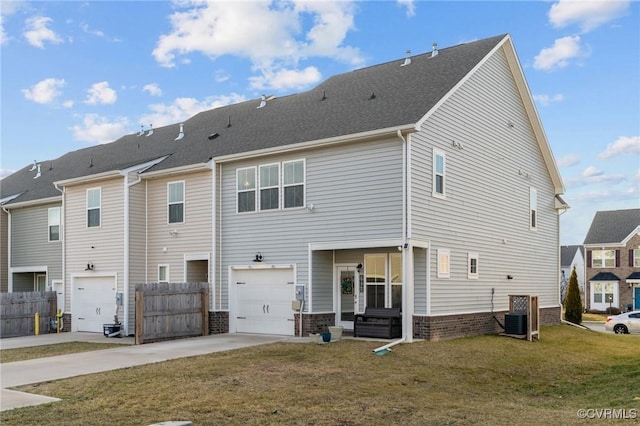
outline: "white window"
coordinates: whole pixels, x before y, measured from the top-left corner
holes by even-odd
[[[387,286],[387,254],[369,254],[365,256],[365,271],[366,293],[366,306],[371,307],[386,307],[386,298],[385,298]]]
[[[46,283],[47,285],[46,275],[42,274],[37,274],[35,277],[34,287],[34,291],[46,291],[47,289]]]
[[[592,250],[592,268],[612,268],[616,267],[616,250]]]
[[[280,168],[278,163],[275,164],[263,165],[259,167],[260,206],[260,210],[270,210],[279,208],[280,190],[279,180],[280,172]]]
[[[603,311],[610,307],[617,307],[619,303],[618,300],[618,282],[604,281],[606,282],[591,282],[591,309]]]
[[[536,230],[537,228],[537,192],[535,188],[530,188],[530,229],[532,230]]]
[[[168,219],[168,223],[184,223],[185,185],[184,180],[179,182],[172,182],[167,184]]]
[[[391,290],[391,307],[396,308],[402,308],[402,295],[403,275],[402,254],[398,253],[389,255]]]
[[[450,278],[450,249],[437,249],[437,256],[438,260],[437,265],[437,278]]]
[[[631,255],[631,259],[630,263],[632,266],[637,268],[640,267],[640,249],[633,249]]]
[[[468,253],[468,266],[467,264],[468,279],[478,279],[479,277],[479,272],[478,267],[479,257],[478,253]]]
[[[444,198],[445,196],[445,183],[446,161],[445,153],[437,149],[433,149],[433,185],[432,192],[433,196]]]
[[[169,282],[169,265],[158,265],[158,282]]]
[[[237,209],[238,213],[247,212],[252,212],[256,210],[256,168],[254,167],[238,169],[236,173],[237,185]]]
[[[52,242],[53,241],[60,241],[60,207],[48,208],[48,241]]]
[[[87,190],[86,195],[87,219],[87,227],[101,227],[101,188],[93,188]]]
[[[304,160],[297,160],[283,163],[284,176],[283,179],[284,207],[285,208],[303,207],[305,204],[305,164]]]

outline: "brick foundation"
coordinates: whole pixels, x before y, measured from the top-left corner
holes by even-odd
[[[500,334],[503,330],[490,312],[479,313],[429,317],[421,316],[414,316],[413,321],[413,337],[419,339],[423,339],[431,341],[437,341],[463,337],[474,336],[488,334]],[[560,324],[561,308],[550,308],[540,309],[540,326],[547,325]],[[504,316],[508,312],[504,311],[495,313],[495,317],[504,325]]]
[[[329,326],[335,326],[335,313],[327,313],[325,314],[303,314],[303,336],[308,336],[309,334],[327,332]],[[294,314],[295,320],[295,335],[299,337],[300,327],[300,313]]]
[[[209,317],[209,334],[218,334],[229,333],[229,312],[225,311],[218,311],[212,312],[210,311],[208,315]]]

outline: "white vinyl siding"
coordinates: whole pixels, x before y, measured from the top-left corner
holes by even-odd
[[[503,51],[499,49],[426,119],[420,132],[410,135],[410,221],[412,239],[429,241],[432,247],[446,247],[452,251],[450,279],[437,280],[437,250],[430,250],[429,269],[431,278],[428,297],[416,299],[416,312],[428,312],[432,315],[445,315],[461,312],[488,312],[491,308],[491,289],[495,287],[494,306],[496,310],[508,310],[508,294],[530,294],[539,296],[540,307],[559,307],[558,273],[559,269],[558,236],[559,217],[554,207],[555,191],[543,158]],[[433,174],[430,166],[433,162],[434,148],[446,153],[446,203],[433,203]],[[481,248],[482,262],[478,279],[470,286],[468,280],[468,253],[470,247]],[[537,232],[531,232],[529,228],[530,203],[529,190],[533,187],[537,192]],[[463,149],[452,147],[452,140],[461,142]],[[536,268],[531,269],[531,259],[536,259]],[[507,283],[507,274],[516,278]]]
[[[87,221],[87,227],[101,227],[101,188],[92,188],[86,190],[86,199]]]
[[[168,223],[184,223],[185,219],[185,181],[180,181],[178,182],[171,182],[167,184],[167,196],[168,212],[167,210]]]
[[[60,240],[60,225],[61,221],[60,212],[60,207],[54,207],[48,209],[48,241],[51,242]]]

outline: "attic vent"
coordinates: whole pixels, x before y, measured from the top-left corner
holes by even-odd
[[[410,59],[411,52],[412,51],[408,50],[406,52],[406,57],[404,61],[401,65],[402,67],[410,64],[411,62],[411,57]]]
[[[262,108],[266,106],[267,102],[275,98],[277,96],[273,95],[267,96],[263,94],[262,96],[261,94],[261,101],[258,107],[256,108]]]
[[[438,51],[437,42],[434,42],[432,46],[432,51],[431,56],[432,58],[436,56],[438,56]]]
[[[152,126],[152,124],[150,124],[150,128],[147,134],[146,133],[146,137],[147,137],[151,136],[154,132]]]
[[[178,136],[174,139],[175,141],[182,140],[180,139],[184,138],[184,130],[183,123],[181,123],[180,126],[179,132]]]
[[[369,99],[370,100],[375,99],[376,97],[375,93],[373,92],[371,92]]]
[[[212,140],[218,137],[219,135],[219,134],[215,132],[211,134],[208,137],[209,140]]]
[[[41,166],[39,163],[37,166],[37,172],[35,176],[34,175],[33,179],[36,179],[40,177],[41,175]]]

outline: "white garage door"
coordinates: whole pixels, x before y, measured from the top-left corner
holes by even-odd
[[[112,323],[116,312],[116,304],[115,300],[116,292],[116,281],[114,276],[109,277],[76,277],[73,281],[72,305],[73,327],[74,331],[97,332],[103,333],[103,324]]]
[[[294,276],[292,267],[287,269],[249,270],[234,270],[232,278],[235,289],[235,304],[236,332],[243,333],[294,335],[294,317],[291,302],[294,298]]]

